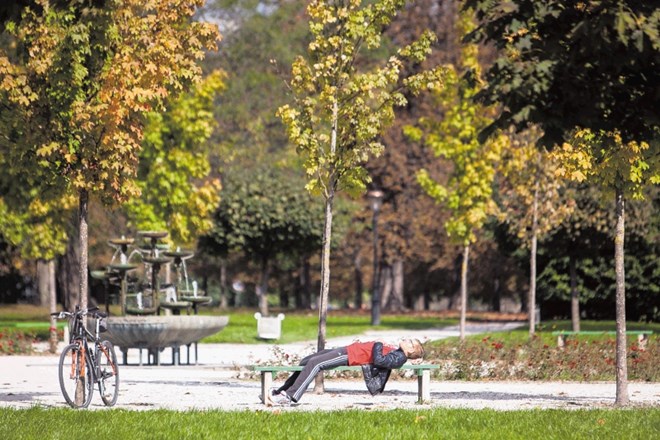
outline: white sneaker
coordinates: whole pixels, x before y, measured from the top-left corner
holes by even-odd
[[[285,392],[281,392],[280,394],[269,396],[269,404],[272,406],[290,406],[292,405],[292,401],[289,395]]]

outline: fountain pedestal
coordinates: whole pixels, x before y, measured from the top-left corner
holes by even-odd
[[[166,282],[169,283],[169,264],[173,262],[177,269],[177,284],[175,288],[178,292],[181,279],[180,269],[184,271],[187,292],[188,279],[184,261],[194,255],[191,251],[169,251],[169,245],[158,242],[169,234],[165,231],[138,231],[138,235],[145,239],[144,243],[134,245],[134,239],[124,237],[111,239],[107,242],[116,250],[106,271],[93,271],[92,276],[101,280],[107,285],[110,281],[121,284],[120,302],[122,316],[110,316],[107,321],[107,331],[103,336],[122,351],[124,365],[128,362],[128,350],[134,348],[140,349],[140,365],[142,365],[142,349],[148,350],[148,363],[160,364],[160,352],[166,348],[172,348],[172,363],[179,365],[179,350],[181,346],[188,346],[188,363],[190,363],[190,346],[197,343],[200,339],[218,332],[228,324],[228,316],[197,316],[197,303],[211,301],[210,297],[198,297],[195,289],[194,301],[183,301],[176,295],[167,295],[164,302],[160,301],[161,287],[169,289],[172,285],[160,283],[159,273],[162,268],[166,268]],[[137,268],[130,260],[133,255],[141,255],[141,261],[147,266],[146,279],[141,289],[133,293],[141,298],[136,307],[127,306],[128,287],[126,273]],[[160,316],[160,308],[172,310],[173,315]],[[190,308],[194,309],[196,315],[189,315]],[[188,314],[180,315],[183,309],[188,309]],[[197,350],[195,350],[195,363],[197,363]]]
[[[159,351],[169,347],[173,350],[173,364],[177,365],[179,361],[178,357],[179,347],[189,345],[205,337],[221,331],[229,322],[229,318],[224,316],[183,315],[173,316],[138,316],[110,317],[107,321],[107,331],[103,336],[115,345],[119,347],[123,355],[123,363],[127,364],[127,353],[129,349],[136,348],[140,350],[140,365],[142,365],[142,350],[146,349],[153,355],[155,364],[160,365]]]

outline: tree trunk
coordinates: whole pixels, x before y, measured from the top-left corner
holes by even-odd
[[[322,249],[321,263],[321,287],[318,306],[319,310],[318,340],[317,347],[317,351],[321,351],[325,348],[326,338],[326,334],[327,312],[329,295],[330,279],[330,263],[331,241],[333,210],[334,188],[330,188],[325,205],[325,220]],[[315,379],[314,393],[320,393],[324,392],[323,374],[318,374]]]
[[[293,302],[295,308],[297,293],[299,289],[298,284],[298,279],[297,274],[295,268],[293,268],[286,271],[289,279],[288,286],[286,289],[286,294],[282,297],[286,301],[286,305],[282,304],[280,305],[283,307],[289,308]]]
[[[48,276],[49,308],[49,312],[53,313],[57,312],[57,308],[55,271],[55,260],[50,260],[47,262]],[[50,316],[49,352],[54,353],[57,351],[58,338],[56,325],[57,323],[55,316]]]
[[[378,276],[378,289],[377,289],[379,300],[379,307],[380,305],[378,316],[379,320],[379,324],[382,310],[386,308],[386,304],[388,304],[390,297],[392,293],[392,266],[386,263],[380,265]]]
[[[79,271],[80,285],[78,303],[83,311],[88,308],[88,243],[88,192],[82,189],[79,194],[79,240],[80,254]],[[81,404],[83,399],[83,389],[85,386],[86,377],[82,376],[77,383],[76,390],[76,403]]]
[[[37,282],[39,302],[39,306],[45,306],[49,304],[49,297],[50,293],[49,286],[49,261],[41,259],[37,259]]]
[[[461,265],[461,286],[460,290],[461,294],[460,307],[460,324],[459,337],[461,341],[464,341],[465,337],[466,318],[467,304],[467,297],[468,299],[467,290],[467,276],[468,272],[469,252],[469,245],[464,247],[462,264]]]
[[[616,214],[615,257],[616,287],[616,392],[615,406],[624,406],[629,403],[627,369],[627,350],[626,327],[625,300],[625,275],[624,266],[625,202],[622,189],[617,188],[616,195]]]
[[[296,309],[303,309],[303,286],[304,282],[303,279],[304,275],[304,271],[303,267],[304,257],[301,257],[299,261],[298,276],[295,286],[294,296],[295,306]]]
[[[501,312],[501,282],[499,274],[496,274],[493,283],[493,289],[492,308],[494,312]]]
[[[269,316],[268,307],[268,299],[267,295],[268,283],[270,272],[270,266],[268,263],[268,258],[264,257],[261,262],[261,268],[260,281],[256,288],[259,307],[259,310],[262,316],[266,317]]]
[[[454,259],[454,263],[452,269],[451,283],[448,301],[448,310],[460,310],[461,287],[462,279],[462,267],[464,255],[462,253],[458,253]]]
[[[68,240],[66,253],[59,259],[61,263],[57,265],[57,279],[59,282],[59,289],[61,296],[63,308],[68,311],[73,311],[75,306],[79,304],[79,293],[80,281],[79,277],[80,257],[80,253],[81,247],[79,242],[80,236],[77,232],[78,223],[72,216],[71,226],[68,231]]]
[[[299,278],[296,293],[295,301],[297,309],[307,310],[311,308],[311,293],[310,268],[309,257],[305,256],[300,258]]]
[[[396,259],[391,266],[391,291],[386,304],[386,308],[391,311],[401,312],[405,309],[404,304],[404,264],[402,259]]]
[[[383,295],[383,291],[380,287],[381,281],[386,279],[379,263],[378,244],[378,234],[377,230],[378,220],[378,210],[375,210],[373,216],[373,222],[372,226],[373,236],[373,265],[372,284],[371,325],[374,326],[380,325],[381,315],[381,299]]]
[[[79,234],[80,256],[80,266],[79,271],[80,281],[79,302],[81,309],[88,309],[88,201],[89,203],[87,190],[81,190],[79,194]]]
[[[333,212],[333,204],[338,180],[339,179],[332,168],[329,173],[328,185],[325,189],[324,195],[325,199],[325,220],[323,236],[321,260],[321,285],[318,305],[319,313],[318,338],[317,348],[319,352],[325,348],[326,338],[326,333],[327,313],[330,283],[330,261],[332,230]],[[337,148],[338,123],[339,113],[338,103],[335,99],[333,103],[330,148],[331,157],[335,155]],[[318,374],[315,379],[314,393],[324,393],[324,387],[323,374]]]
[[[364,287],[363,277],[361,265],[361,257],[358,250],[356,251],[353,257],[354,272],[355,288],[355,309],[359,310],[362,309],[362,298]]]
[[[536,321],[535,323],[536,313],[536,270],[537,248],[538,212],[538,182],[537,182],[534,193],[532,212],[532,225],[531,236],[530,259],[530,279],[528,305],[529,331],[529,337],[532,338],[535,333]]]
[[[571,299],[571,313],[572,331],[579,332],[580,330],[580,314],[579,293],[577,287],[577,281],[576,260],[575,256],[571,254],[569,257],[569,271],[570,277]]]
[[[228,308],[228,290],[226,270],[226,262],[223,257],[220,261],[220,304],[221,308],[226,309]]]
[[[291,289],[295,289],[296,279],[295,275],[293,270],[287,270],[283,272],[279,270],[279,268],[275,267],[276,272],[276,276],[279,280],[278,284],[279,288],[279,307],[284,308],[288,308],[289,304],[289,294]],[[284,282],[285,276],[288,282]]]

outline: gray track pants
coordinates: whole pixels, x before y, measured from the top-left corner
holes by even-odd
[[[338,347],[340,348],[326,349],[303,358],[299,364],[305,367],[302,371],[293,373],[287,380],[283,386],[278,389],[278,391],[285,391],[294,402],[298,402],[312,381],[320,371],[340,366],[348,366],[348,357],[346,347]]]

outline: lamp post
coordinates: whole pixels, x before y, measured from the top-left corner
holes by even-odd
[[[373,212],[373,223],[372,227],[373,231],[373,275],[371,321],[371,325],[380,325],[380,297],[378,285],[378,269],[379,265],[378,254],[378,234],[377,230],[378,216],[382,203],[384,192],[379,190],[372,190],[367,193],[367,197],[370,203],[370,206]]]

